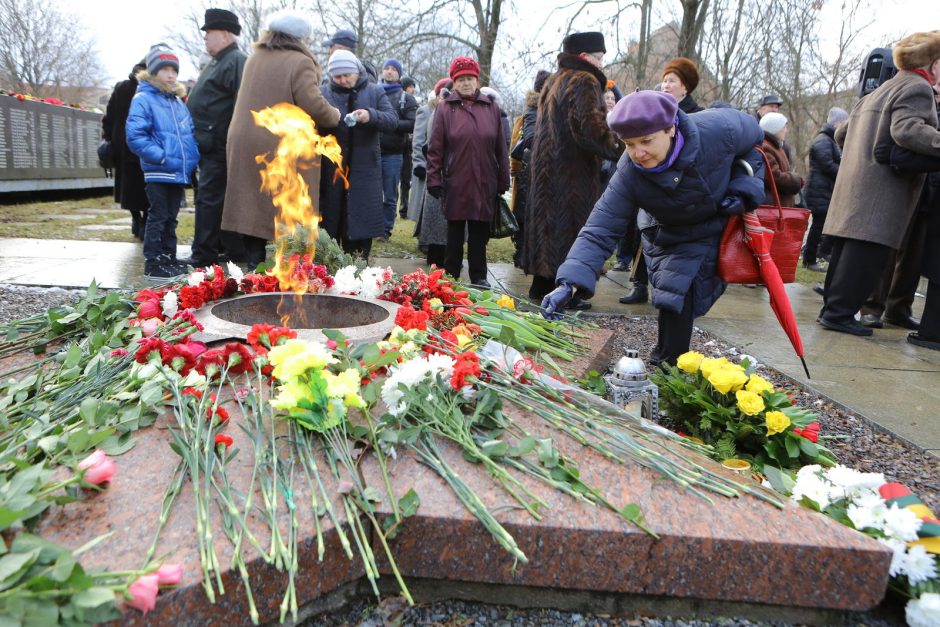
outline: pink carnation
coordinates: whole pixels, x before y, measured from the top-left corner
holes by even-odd
[[[155,574],[141,576],[128,587],[128,593],[132,598],[126,602],[126,605],[142,612],[145,614],[155,608],[156,599],[159,589],[159,576]]]

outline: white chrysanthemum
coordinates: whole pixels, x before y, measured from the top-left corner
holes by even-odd
[[[892,550],[892,561],[889,569],[889,573],[892,577],[904,574],[904,569],[906,562],[906,543],[891,539],[879,538],[878,541],[887,547]]]
[[[361,282],[361,288],[360,295],[366,298],[375,298],[383,293],[384,289],[384,277],[386,274],[386,269],[377,267],[367,267],[360,273],[359,278]]]
[[[866,491],[876,490],[886,482],[882,473],[862,473],[848,467],[841,465],[837,465],[827,471],[827,477],[829,481],[838,486],[842,487],[848,497],[854,496]]]
[[[906,555],[904,569],[906,573],[909,583],[913,585],[935,578],[938,575],[936,561],[933,555],[929,554],[923,546],[916,545],[909,548]]]
[[[389,412],[394,416],[398,416],[406,410],[407,406],[402,400],[404,394],[399,386],[401,382],[396,374],[392,374],[386,378],[381,390],[381,397]]]
[[[165,316],[171,318],[178,313],[178,298],[176,293],[172,291],[168,291],[161,300],[161,306]]]
[[[880,510],[862,507],[856,504],[852,504],[847,507],[846,514],[856,530],[862,531],[867,528],[876,529],[881,529],[884,523],[883,508]]]
[[[232,262],[228,262],[226,267],[229,277],[234,279],[240,283],[244,277],[244,273],[239,266]]]
[[[811,465],[807,465],[800,468],[797,473],[797,483],[802,478],[810,475],[821,476],[822,474],[822,467],[816,463]]]
[[[798,478],[793,490],[791,498],[797,501],[806,498],[815,502],[820,509],[824,509],[832,502],[833,490],[833,486],[822,478],[815,474],[807,474],[806,476]]]
[[[188,286],[197,286],[201,284],[206,278],[206,273],[202,271],[195,271],[189,275],[188,280]]]
[[[940,624],[940,594],[936,593],[925,593],[918,599],[909,601],[905,611],[907,624],[911,627],[935,627]]]
[[[453,371],[455,362],[451,357],[439,353],[428,355],[427,360],[430,371],[435,374],[441,374],[448,378],[453,374]]]
[[[360,280],[356,278],[356,270],[355,266],[351,265],[342,268],[337,271],[334,276],[334,284],[330,291],[337,294],[349,294],[356,295],[360,293],[361,289],[361,284]]]
[[[885,517],[884,532],[887,537],[901,541],[908,542],[918,539],[918,532],[923,523],[921,519],[913,512],[907,509],[900,508],[895,504],[885,511]]]

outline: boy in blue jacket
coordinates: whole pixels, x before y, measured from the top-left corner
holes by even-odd
[[[199,154],[193,131],[193,124],[187,108],[180,98],[186,91],[177,81],[179,62],[177,55],[164,43],[153,45],[146,57],[147,69],[138,74],[139,85],[132,102],[126,125],[126,141],[129,148],[140,157],[150,207],[144,238],[145,275],[151,278],[169,278],[181,274],[186,269],[176,261],[176,229],[178,212],[183,200],[185,185],[190,183],[199,161]]]

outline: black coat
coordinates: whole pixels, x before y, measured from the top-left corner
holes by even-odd
[[[187,105],[193,121],[194,132],[202,158],[225,162],[226,158],[226,144],[228,131],[234,111],[236,97],[240,86],[247,56],[234,43],[218,53],[209,63],[201,73],[187,100]]]
[[[396,123],[395,128],[384,130],[381,135],[381,153],[386,154],[403,154],[409,142],[408,136],[413,132],[418,107],[415,98],[406,92],[400,91],[386,96],[391,107],[396,114]]]
[[[691,94],[687,94],[678,104],[679,109],[687,114],[695,113],[705,110],[692,98]]]
[[[125,126],[132,100],[137,90],[138,81],[133,72],[128,79],[117,83],[108,102],[105,114],[102,118],[102,138],[111,142],[115,162],[114,175],[114,199],[121,204],[122,208],[132,210],[143,210],[149,208],[149,201],[146,196],[144,179],[138,156],[127,147]]]
[[[682,311],[686,293],[692,289],[694,316],[704,315],[727,286],[717,275],[718,244],[727,216],[718,211],[720,203],[728,195],[740,196],[746,208],[756,207],[764,198],[764,162],[754,145],[761,141],[763,133],[752,117],[732,109],[710,109],[690,116],[680,111],[678,129],[686,141],[675,162],[663,171],[657,173],[641,170],[625,155],[620,159],[617,170],[557,273],[557,282],[565,281],[592,295],[602,267],[635,219],[642,232],[644,255],[649,269],[655,307],[673,312]],[[754,177],[735,164],[738,159],[745,159],[751,166]]]
[[[342,179],[336,177],[336,166],[326,158],[321,160],[320,195],[320,212],[323,218],[321,225],[331,237],[339,241],[344,237],[351,240],[370,239],[384,234],[382,175],[379,134],[395,130],[398,119],[382,87],[369,81],[367,75],[362,75],[354,88],[341,87],[332,81],[322,89],[322,94],[340,113],[341,120],[347,113],[362,108],[369,112],[370,122],[349,127],[341,121],[337,129],[332,132],[342,148],[343,167],[348,169],[349,189],[345,188]]]
[[[827,124],[819,131],[812,144],[809,155],[809,171],[808,180],[803,193],[807,207],[814,213],[825,213],[828,209],[843,153],[834,139],[835,128],[831,125]]]

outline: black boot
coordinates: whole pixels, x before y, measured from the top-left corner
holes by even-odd
[[[619,298],[619,302],[623,304],[638,304],[647,303],[649,299],[647,284],[638,283],[634,283],[633,291]]]

